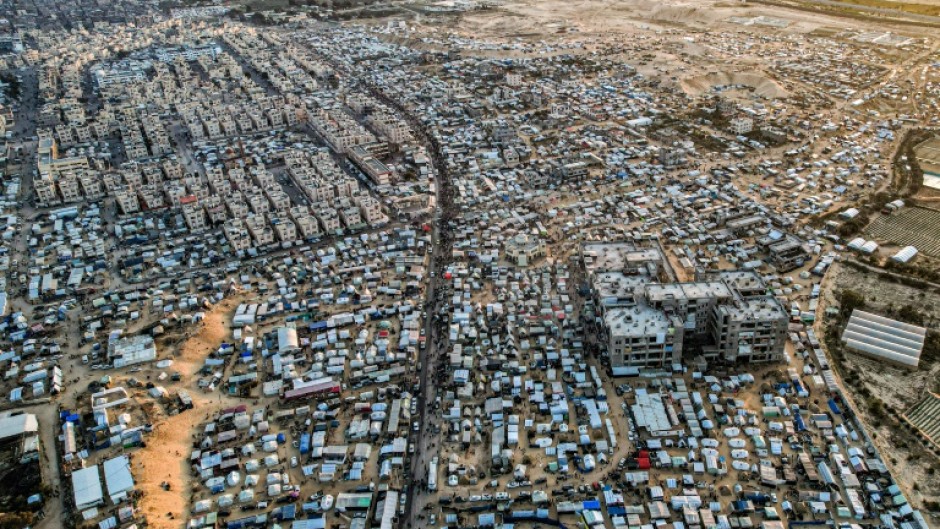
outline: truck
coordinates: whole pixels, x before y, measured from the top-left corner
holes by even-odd
[[[439,458],[435,457],[430,461],[429,467],[429,473],[428,477],[427,486],[429,492],[435,492],[437,489],[438,460]]]

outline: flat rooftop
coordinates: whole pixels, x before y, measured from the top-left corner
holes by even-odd
[[[651,284],[647,285],[645,290],[646,298],[652,302],[659,302],[671,300],[694,300],[710,298],[732,298],[732,293],[729,287],[724,283],[717,281],[709,282],[674,283],[670,284]]]
[[[627,308],[615,308],[608,310],[605,316],[605,321],[613,336],[631,338],[646,337],[661,334],[666,335],[672,326],[671,320],[661,311],[645,306],[638,306]]]
[[[789,316],[777,299],[771,296],[762,296],[738,301],[733,304],[723,305],[718,308],[722,313],[727,315],[733,320],[752,320],[763,321],[781,319],[787,319]]]
[[[628,275],[621,272],[604,272],[596,276],[593,286],[598,296],[601,300],[612,297],[621,298],[634,297],[636,293],[642,291],[643,287],[649,284],[649,277],[640,275]]]
[[[752,271],[740,270],[720,271],[719,278],[732,288],[739,290],[745,290],[762,289],[766,286],[762,278],[756,273]]]
[[[648,262],[663,262],[663,256],[657,248],[637,248],[631,243],[594,243],[592,244],[585,244],[582,250],[586,269],[590,272],[619,271]]]

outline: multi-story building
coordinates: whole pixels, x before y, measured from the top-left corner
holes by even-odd
[[[637,305],[630,308],[616,308],[606,311],[603,320],[608,353],[612,366],[640,368],[649,367],[670,367],[681,360],[682,342],[683,333],[680,320],[676,316],[671,317],[662,311],[643,305]]]
[[[366,223],[372,226],[385,222],[387,219],[382,210],[381,202],[370,195],[363,194],[355,197],[353,200],[360,208],[362,217]]]
[[[49,177],[41,177],[34,178],[33,183],[37,204],[46,206],[60,204],[61,202],[58,195],[55,182],[48,178]]]
[[[140,210],[140,203],[136,192],[128,186],[121,186],[116,188],[115,188],[113,192],[119,208],[123,214],[128,215],[138,213]]]
[[[252,241],[251,236],[247,230],[245,220],[241,218],[234,218],[226,221],[223,229],[225,236],[232,248],[236,252],[241,252],[246,251],[252,247]]]
[[[390,169],[383,163],[375,158],[362,146],[354,146],[349,149],[349,158],[377,185],[388,185],[391,175]]]
[[[263,215],[250,215],[245,220],[245,224],[256,246],[259,247],[274,243],[275,241],[274,232],[269,224]]]
[[[700,355],[706,360],[732,364],[782,360],[786,339],[789,317],[781,302],[767,292],[767,287],[759,275],[751,271],[730,271],[717,273],[696,282],[667,282],[656,264],[666,264],[657,248],[638,248],[629,243],[590,243],[582,246],[582,258],[592,283],[596,303],[600,311],[597,321],[601,327],[613,370],[652,368],[666,368],[681,361],[683,353]]]
[[[79,181],[85,198],[89,200],[97,200],[103,197],[103,193],[102,186],[97,173],[90,171],[79,173]]]
[[[320,237],[321,233],[318,221],[310,212],[309,208],[305,206],[296,206],[289,209],[289,214],[303,238],[308,239]]]
[[[334,234],[342,230],[342,225],[337,211],[328,204],[324,203],[316,203],[311,206],[312,212],[313,210],[325,233]]]
[[[350,204],[346,204],[338,210],[344,224],[348,228],[354,228],[358,227],[363,223],[361,213],[359,208]]]
[[[705,348],[706,358],[718,358],[728,363],[743,363],[777,361],[782,359],[786,340],[789,318],[787,312],[775,297],[767,295],[752,298],[736,299],[731,303],[716,305],[709,323],[715,350]]]
[[[747,117],[739,117],[730,120],[729,124],[729,128],[731,132],[737,135],[741,135],[746,134],[752,131],[754,123],[752,119]]]
[[[769,235],[760,238],[756,241],[759,247],[763,248],[768,254],[769,259],[779,273],[785,273],[801,266],[808,261],[810,257],[803,244],[799,239],[791,235],[786,235],[782,237],[776,237]]]
[[[284,242],[295,241],[297,238],[297,231],[296,226],[290,219],[282,217],[272,217],[270,220],[279,241]]]
[[[179,201],[185,221],[191,231],[197,231],[205,229],[207,225],[205,212],[197,197],[192,195],[179,198]]]

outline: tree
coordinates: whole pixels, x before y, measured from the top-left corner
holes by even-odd
[[[905,322],[922,326],[924,322],[924,315],[920,310],[912,305],[908,304],[900,308],[897,313],[898,319]]]
[[[33,522],[34,517],[32,513],[26,512],[20,512],[18,513],[11,513],[5,514],[0,517],[0,529],[17,529],[28,526]]]
[[[0,74],[0,83],[7,85],[8,89],[8,94],[11,99],[19,99],[21,92],[21,86],[19,81],[13,73],[4,72]]]
[[[844,318],[845,317],[851,314],[856,309],[864,308],[866,304],[866,300],[863,294],[850,289],[843,289],[839,295],[840,311]]]

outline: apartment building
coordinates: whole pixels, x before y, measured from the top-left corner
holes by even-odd
[[[181,204],[183,198],[192,195],[185,186],[180,182],[165,182],[162,184],[168,204]]]
[[[311,205],[311,210],[315,212],[315,216],[320,223],[324,231],[329,234],[336,233],[343,229],[338,212],[327,203],[316,203]]]
[[[181,46],[169,48],[160,48],[155,51],[155,57],[160,61],[166,63],[173,62],[180,58],[186,61],[194,61],[201,57],[205,56],[214,59],[221,50],[215,43],[202,46]]]
[[[301,235],[304,239],[319,237],[321,233],[318,221],[312,214],[309,207],[305,206],[295,206],[289,209],[289,216],[294,222]]]
[[[220,196],[212,195],[205,198],[199,198],[205,210],[208,217],[208,222],[214,225],[222,224],[227,220],[225,204]]]
[[[236,192],[234,193],[230,193],[224,197],[226,208],[229,210],[229,217],[239,219],[249,216],[249,208],[241,193]]]
[[[86,172],[79,173],[78,177],[84,196],[89,200],[97,200],[103,197],[104,193],[97,172],[86,171]]]
[[[738,135],[746,134],[752,131],[754,124],[753,119],[746,117],[740,117],[729,120],[729,128],[732,133]]]
[[[718,358],[727,363],[756,363],[782,360],[786,340],[789,318],[787,312],[777,299],[772,296],[766,295],[752,298],[737,299],[730,303],[715,306],[710,324],[711,336],[714,342],[714,349],[706,348],[705,358]]]
[[[149,184],[139,187],[139,194],[144,207],[150,210],[163,208],[167,206],[166,198],[161,185],[153,184]]]
[[[341,202],[337,210],[344,224],[347,228],[353,228],[360,227],[363,223],[362,215],[359,208],[347,201],[341,201]]]
[[[264,215],[249,215],[245,220],[245,224],[250,234],[255,246],[264,246],[275,242],[274,232],[270,225],[266,220]]]
[[[185,221],[191,231],[199,231],[207,228],[207,225],[205,212],[197,197],[193,195],[180,197],[179,201]]]
[[[366,223],[373,226],[387,221],[388,220],[382,210],[382,206],[381,202],[370,195],[362,194],[353,198],[354,203],[358,205],[360,209],[362,217]]]
[[[57,182],[59,192],[63,202],[66,203],[75,202],[81,200],[82,195],[78,177],[74,171],[68,171],[59,174]]]
[[[281,217],[271,217],[270,222],[273,227],[279,241],[284,242],[291,242],[297,240],[297,229],[295,224],[289,218]]]
[[[338,108],[327,109],[321,108],[308,114],[308,123],[323,137],[333,150],[345,154],[354,146],[376,141],[375,136],[366,130],[344,111]]]
[[[90,171],[87,158],[83,156],[59,158],[57,145],[54,139],[50,135],[40,139],[37,148],[37,164],[38,176],[34,178],[33,183],[39,205],[44,206],[79,201],[82,197],[81,188],[78,181],[80,175]]]
[[[290,207],[291,203],[289,195],[280,187],[275,185],[276,186],[265,188],[264,193],[269,200],[271,204],[273,211],[285,211]]]
[[[128,186],[121,186],[114,189],[113,193],[115,197],[118,206],[122,213],[122,214],[129,215],[137,213],[140,211],[140,203],[136,192]]]
[[[245,220],[242,218],[234,218],[226,221],[223,228],[224,233],[227,240],[231,246],[233,251],[238,252],[246,251],[252,247],[252,238],[247,229]]]
[[[256,215],[261,216],[268,213],[271,205],[264,193],[256,189],[246,192],[245,197],[246,201],[252,212]]]

